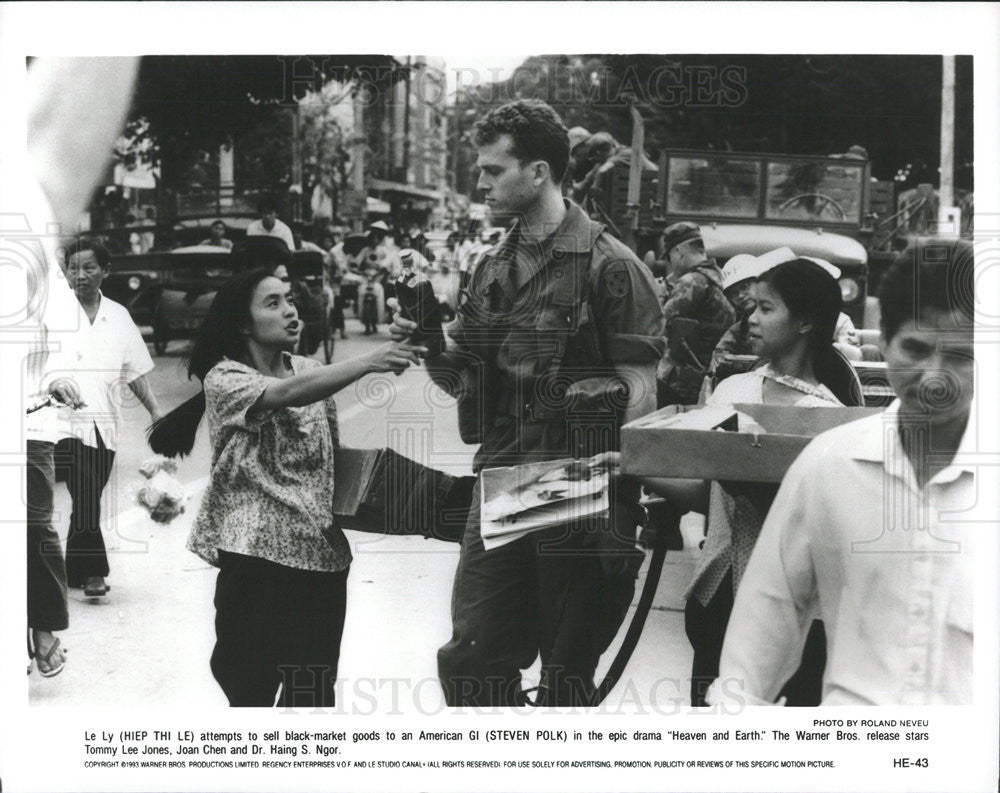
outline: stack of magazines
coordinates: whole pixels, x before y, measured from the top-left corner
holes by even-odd
[[[584,518],[607,517],[609,508],[609,475],[603,467],[592,466],[587,460],[564,459],[503,468],[486,469],[481,472],[481,536],[487,550],[504,545],[531,533],[556,526],[574,523]]]

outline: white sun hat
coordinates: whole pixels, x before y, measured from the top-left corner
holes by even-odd
[[[756,278],[760,272],[758,258],[750,254],[737,254],[730,258],[722,268],[721,275],[723,289],[727,289],[731,286],[747,279]]]

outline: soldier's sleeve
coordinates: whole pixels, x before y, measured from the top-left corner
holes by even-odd
[[[663,314],[657,295],[656,284],[649,270],[638,259],[618,258],[609,261],[601,267],[595,280],[592,299],[595,314],[594,319],[606,359],[615,363],[645,364],[659,360],[665,348]]]
[[[703,299],[706,286],[705,279],[693,273],[689,273],[680,278],[663,306],[664,319],[668,330],[672,320],[678,318],[694,318]]]

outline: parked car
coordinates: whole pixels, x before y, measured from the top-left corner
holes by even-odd
[[[153,325],[155,312],[161,298],[162,291],[169,269],[169,252],[153,252],[144,254],[111,256],[110,273],[102,286],[102,292],[128,309],[135,323],[140,327]]]
[[[154,350],[159,355],[164,354],[169,340],[177,338],[191,338],[205,316],[218,288],[234,274],[235,266],[228,250],[219,247],[196,245],[176,249],[168,253],[168,268],[152,323]]]
[[[152,320],[154,351],[162,356],[170,340],[190,338],[201,324],[219,287],[243,266],[251,266],[255,263],[252,257],[242,256],[246,249],[235,249],[233,254],[218,247],[197,245],[176,249],[167,253],[167,267]],[[331,331],[329,291],[326,287],[322,254],[308,251],[291,253],[289,273],[301,291],[298,301],[300,316],[305,326],[301,338],[299,352],[312,355],[322,343],[325,362],[329,363],[333,354],[333,336]]]

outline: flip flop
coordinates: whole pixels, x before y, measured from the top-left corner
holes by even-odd
[[[52,655],[58,650],[61,645],[60,639],[56,638],[48,651],[45,655],[36,657],[36,665],[39,660],[49,665]],[[44,677],[52,677],[58,675],[64,668],[66,664],[65,656],[62,662],[56,666],[52,667],[47,671],[43,671],[39,665],[39,673]]]
[[[39,655],[34,646],[29,632],[29,655],[37,667],[40,675],[44,677],[53,677],[62,672],[66,664],[65,654],[62,662],[56,666],[51,666],[51,658],[59,649],[61,645],[61,640],[55,636],[53,642],[48,651],[43,655]],[[51,667],[46,671],[42,671],[39,661]],[[30,675],[31,667],[31,663],[28,664],[28,672]]]

